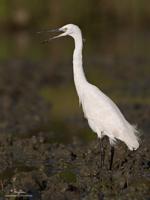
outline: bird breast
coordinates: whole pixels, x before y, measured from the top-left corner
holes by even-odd
[[[83,93],[81,98],[80,98],[84,114],[85,118],[87,118],[89,125],[93,131],[97,133],[100,137],[102,132],[106,134],[110,134],[107,136],[112,137],[117,136],[117,133],[121,131],[122,132],[125,127],[126,120],[125,119],[118,108],[112,101],[111,99],[110,99],[96,87],[92,85],[90,85]]]

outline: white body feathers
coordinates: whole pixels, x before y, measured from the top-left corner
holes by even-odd
[[[82,50],[83,44],[81,31],[78,26],[71,24],[66,25],[59,29],[64,32],[61,36],[69,35],[74,38],[75,43],[75,47],[73,57],[73,66],[74,80],[80,103],[82,104],[84,115],[87,119],[89,125],[93,131],[97,133],[98,137],[101,138],[105,135],[109,136],[110,144],[112,144],[118,139],[122,141],[127,145],[130,150],[135,150],[139,147],[139,143],[137,134],[138,132],[134,126],[130,125],[130,123],[125,119],[123,115],[113,101],[103,93],[95,86],[91,84],[87,81],[83,71],[82,60]]]

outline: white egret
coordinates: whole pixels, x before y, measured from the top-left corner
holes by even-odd
[[[95,86],[88,82],[85,76],[82,63],[82,54],[83,42],[82,35],[81,31],[79,27],[73,24],[69,24],[57,29],[51,31],[54,32],[61,32],[61,34],[57,36],[51,38],[44,42],[47,42],[53,39],[58,38],[64,36],[70,36],[74,39],[75,47],[73,55],[73,68],[74,80],[77,93],[79,97],[79,101],[82,106],[85,118],[88,120],[88,123],[92,130],[97,134],[100,139],[104,136],[108,136],[111,145],[114,145],[117,139],[125,143],[130,150],[136,150],[139,146],[139,142],[138,131],[135,126],[131,125],[125,118],[119,109],[113,101]]]

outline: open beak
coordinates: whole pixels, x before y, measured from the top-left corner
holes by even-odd
[[[49,39],[42,41],[42,43],[47,43],[50,42],[52,40],[60,37],[62,37],[66,35],[65,32],[61,31],[59,28],[58,29],[52,29],[52,30],[43,30],[43,31],[39,31],[39,32],[37,32],[38,34],[42,34],[42,33],[62,33],[58,35],[57,36],[51,37]],[[62,32],[63,32],[63,33]]]

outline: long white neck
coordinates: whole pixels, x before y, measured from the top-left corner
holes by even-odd
[[[82,35],[80,31],[78,34],[73,37],[74,38],[75,46],[75,47],[73,55],[73,70],[75,86],[79,97],[79,100],[83,92],[84,86],[87,81],[85,76],[82,64],[82,47],[83,49]]]

